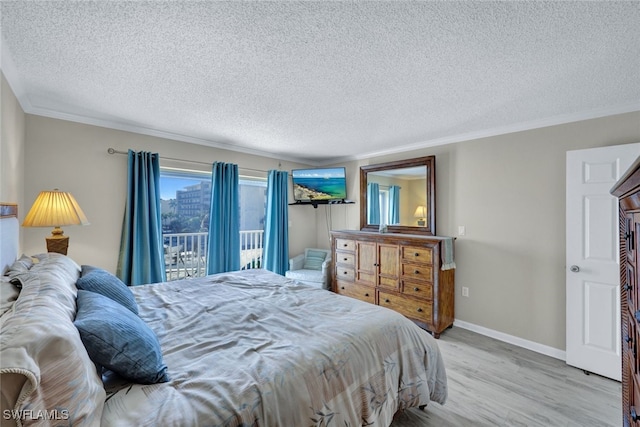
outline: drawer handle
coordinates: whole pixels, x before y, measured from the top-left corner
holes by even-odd
[[[346,288],[343,286],[340,288],[344,290]]]
[[[414,274],[419,274],[420,272],[420,271],[416,269],[415,271],[414,269]]]
[[[413,254],[415,255],[413,256],[418,257],[419,255],[419,253],[417,252]]]
[[[344,245],[343,243],[343,247],[347,247],[349,245],[345,243]]]
[[[635,407],[631,407],[630,411],[631,419],[635,422],[639,420],[640,418],[637,413]]]
[[[347,271],[343,271],[343,275],[344,273],[345,275],[349,273]]]
[[[422,308],[417,308],[417,312],[422,312],[423,311]]]
[[[385,303],[390,303],[390,300],[389,299],[385,299]]]
[[[631,291],[633,289],[631,285],[630,284],[626,284],[624,288],[627,291]]]
[[[369,297],[369,293],[365,293],[365,297]]]
[[[349,259],[347,258],[343,258],[344,261],[347,261]]]

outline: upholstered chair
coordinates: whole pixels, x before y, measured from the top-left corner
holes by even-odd
[[[289,260],[289,269],[285,274],[286,277],[296,280],[302,283],[317,287],[324,289],[330,289],[331,271],[331,251],[326,249],[306,248],[303,254],[297,255]]]

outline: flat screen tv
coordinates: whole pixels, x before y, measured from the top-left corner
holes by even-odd
[[[330,168],[298,169],[292,171],[293,193],[295,202],[332,201],[342,200],[346,199],[346,176],[344,167]]]

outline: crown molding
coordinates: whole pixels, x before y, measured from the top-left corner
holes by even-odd
[[[640,111],[640,101],[614,106],[594,109],[586,111],[562,115],[471,132],[453,135],[401,146],[388,149],[365,153],[355,156],[340,157],[332,160],[315,161],[311,159],[278,154],[190,136],[147,127],[139,125],[56,111],[33,106],[30,101],[23,84],[22,79],[17,70],[3,37],[0,41],[1,60],[0,67],[24,112],[29,114],[80,123],[167,139],[201,145],[236,152],[315,166],[325,166],[401,153],[449,144],[475,140],[479,139],[569,123],[621,114]]]
[[[24,113],[68,121],[128,132],[161,138],[211,147],[236,152],[298,163],[309,164],[308,160],[293,157],[234,145],[190,136],[147,127],[141,125],[126,123],[67,113],[41,108],[32,108]]]
[[[361,155],[349,157],[343,157],[331,162],[322,164],[322,166],[343,162],[362,160],[383,156],[428,148],[436,146],[469,141],[490,137],[525,131],[593,119],[634,112],[640,112],[640,101],[610,107],[600,108],[582,112],[556,116],[532,121],[525,122],[488,129],[449,136],[396,147],[390,149],[367,153]]]

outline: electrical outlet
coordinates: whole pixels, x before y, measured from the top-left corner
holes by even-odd
[[[469,288],[467,287],[462,287],[462,296],[465,297],[469,297]]]
[[[460,236],[464,236],[466,232],[466,227],[464,226],[458,226],[458,235]]]

